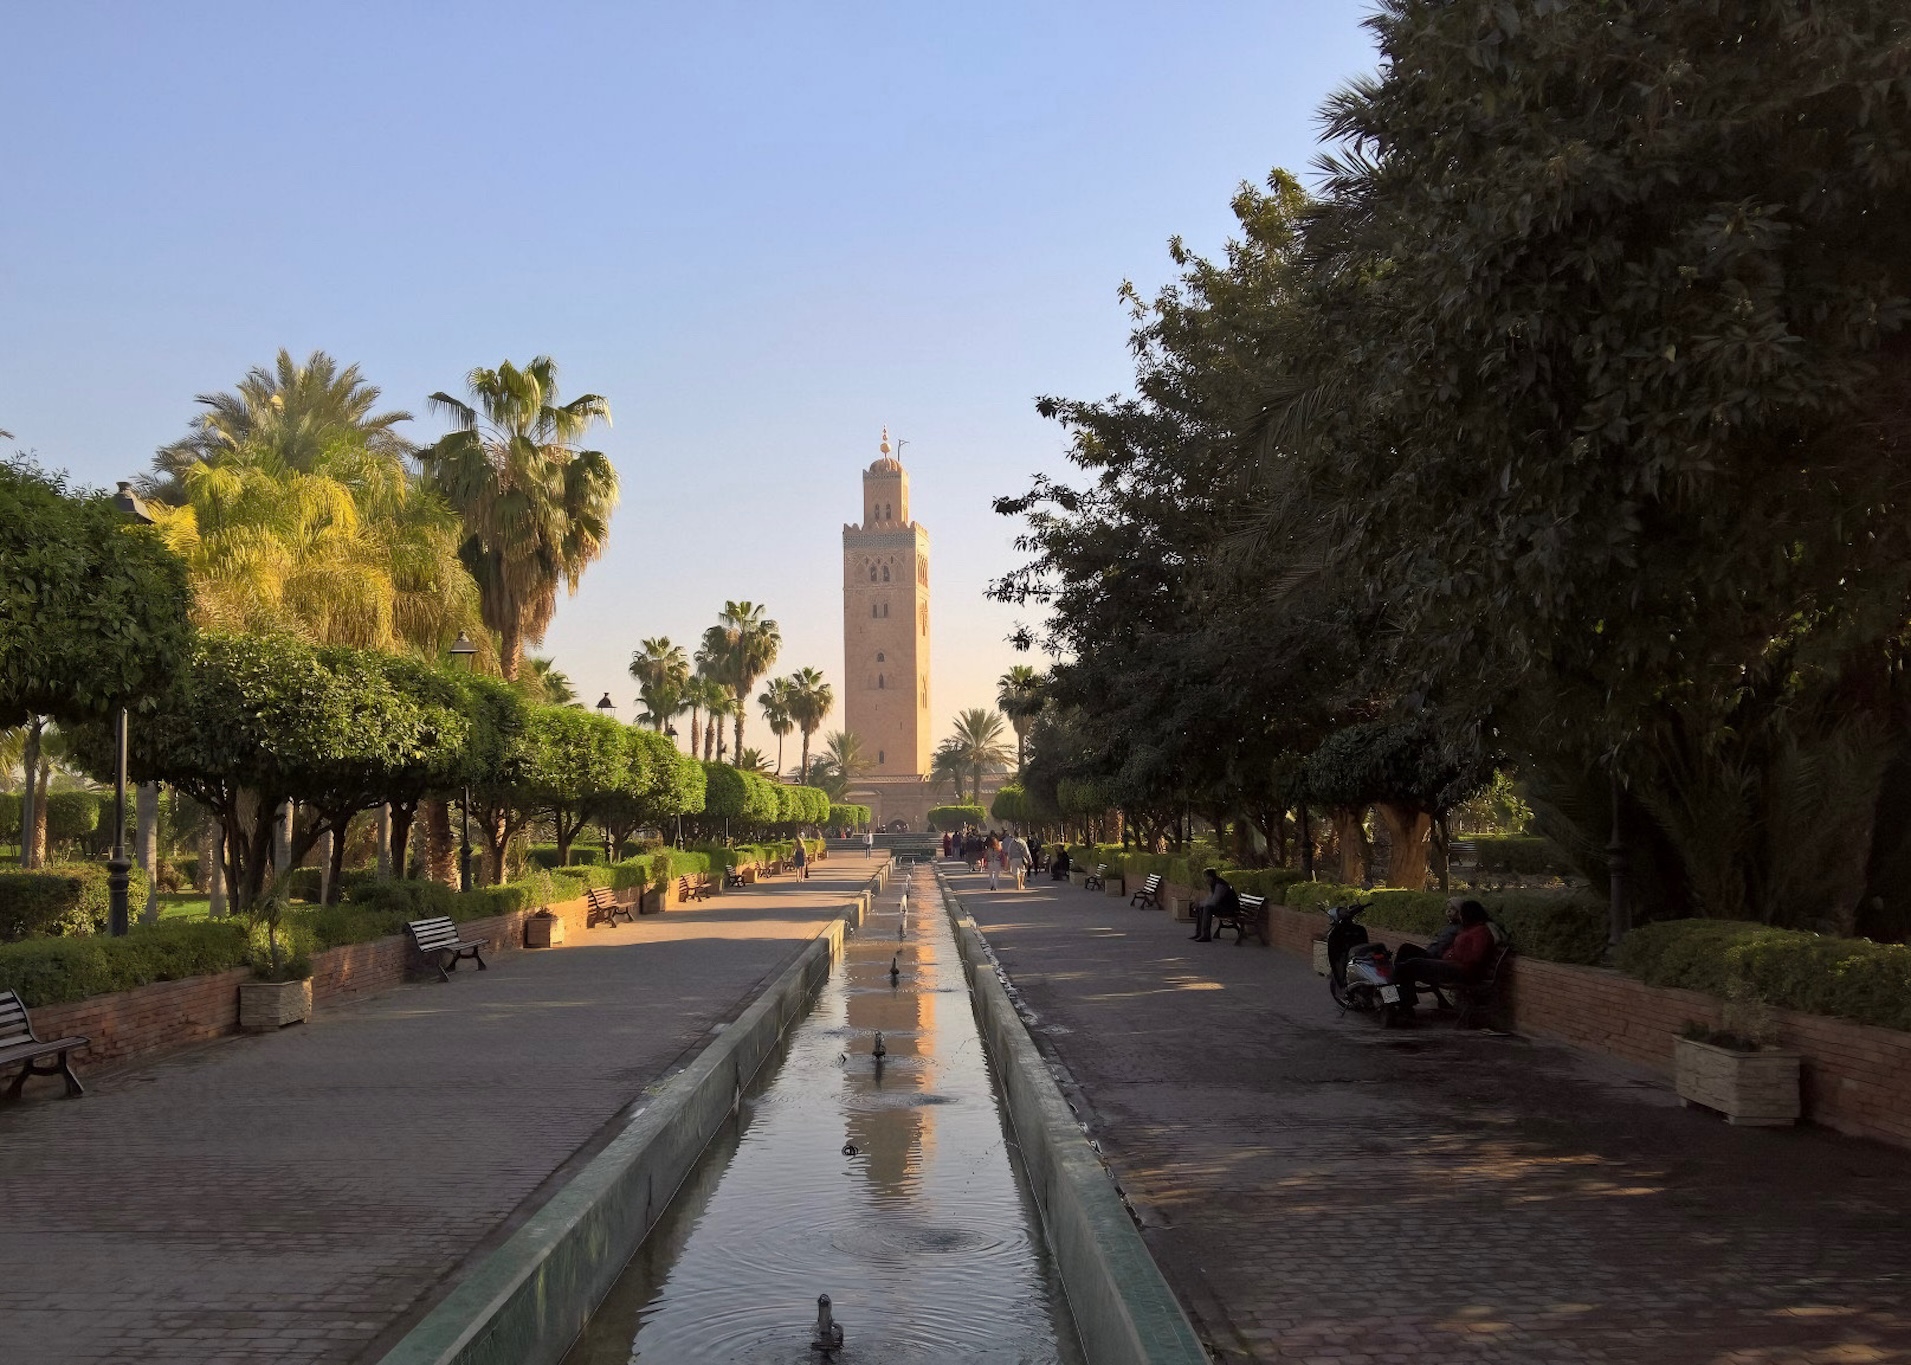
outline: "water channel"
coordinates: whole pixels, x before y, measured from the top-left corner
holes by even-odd
[[[1081,1365],[1075,1331],[995,1088],[934,875],[920,867],[900,870],[846,949],[810,1015],[790,1031],[782,1057],[767,1064],[736,1118],[715,1140],[570,1352],[564,1365],[625,1365],[629,1362],[743,1362],[794,1365],[825,1359],[810,1348],[819,1294],[828,1294],[846,1337],[836,1365],[946,1361]],[[879,1066],[872,1054],[879,1033],[886,1055]]]

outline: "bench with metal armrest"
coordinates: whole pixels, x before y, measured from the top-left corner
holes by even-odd
[[[1144,909],[1159,909],[1163,908],[1159,897],[1164,879],[1161,874],[1149,874],[1142,886],[1131,896],[1130,905]]]
[[[1105,876],[1108,869],[1108,864],[1098,864],[1093,873],[1087,875],[1083,882],[1084,889],[1105,889]]]
[[[1227,928],[1233,928],[1236,933],[1236,946],[1240,946],[1248,934],[1253,934],[1264,946],[1268,944],[1266,897],[1261,895],[1241,895],[1237,897],[1238,908],[1232,911],[1215,910],[1212,920],[1213,931],[1217,933]]]
[[[607,888],[589,888],[586,892],[587,907],[587,928],[593,927],[600,922],[614,926],[621,915],[626,922],[634,922],[634,918],[630,907],[618,900],[615,893]]]
[[[441,980],[449,982],[449,971],[455,971],[459,961],[467,959],[474,960],[481,971],[487,969],[481,955],[483,943],[462,940],[454,923],[449,917],[435,917],[407,923],[406,928],[421,959],[437,970]]]
[[[31,1026],[28,1014],[17,993],[11,990],[0,993],[0,1067],[19,1063],[23,1067],[7,1091],[8,1100],[18,1099],[28,1078],[35,1075],[60,1076],[65,1080],[67,1098],[82,1096],[84,1089],[70,1066],[69,1053],[87,1045],[90,1040],[82,1035],[46,1040],[38,1038]],[[42,1064],[45,1058],[54,1058],[54,1062]]]

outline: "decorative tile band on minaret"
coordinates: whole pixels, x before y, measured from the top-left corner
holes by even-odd
[[[910,518],[908,475],[892,450],[885,426],[877,459],[863,472],[861,520],[843,527],[844,558],[845,728],[860,740],[871,780],[886,786],[901,780],[923,783],[931,763],[928,532]],[[912,798],[903,803],[912,808],[921,803]]]

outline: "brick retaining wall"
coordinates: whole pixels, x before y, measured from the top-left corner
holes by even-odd
[[[1704,993],[1650,986],[1613,970],[1516,957],[1509,961],[1505,990],[1513,1028],[1600,1051],[1671,1076],[1675,1039],[1691,1021],[1719,1028],[1723,1002]],[[1847,1134],[1911,1147],[1911,1034],[1821,1016],[1780,1011],[1781,1043],[1803,1054],[1803,1111],[1809,1120]],[[1313,940],[1325,930],[1323,914],[1269,906],[1271,945],[1296,956],[1311,957]],[[1375,930],[1390,944],[1425,940],[1395,930]]]
[[[44,1006],[30,1013],[36,1032],[43,1038],[85,1036],[90,1044],[73,1055],[78,1066],[125,1065],[236,1031],[238,1016],[238,986],[251,975],[246,968],[158,983],[74,1002]],[[313,993],[315,1006],[328,999],[395,987],[403,982],[411,954],[407,936],[401,935],[326,950],[313,955]],[[537,912],[526,910],[460,923],[461,937],[484,944],[487,955],[523,948],[525,921]],[[547,907],[565,921],[567,939],[583,935],[588,917],[587,901],[581,898]]]

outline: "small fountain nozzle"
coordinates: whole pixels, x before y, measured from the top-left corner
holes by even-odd
[[[899,953],[892,957],[892,963],[889,973],[893,986],[897,981],[900,975],[899,968]]]
[[[886,1056],[886,1050],[881,1032],[879,1030],[875,1035],[872,1054],[879,1062]]]
[[[830,1297],[825,1294],[818,1297],[818,1315],[811,1349],[828,1355],[842,1348],[844,1336],[843,1327],[833,1321]]]

